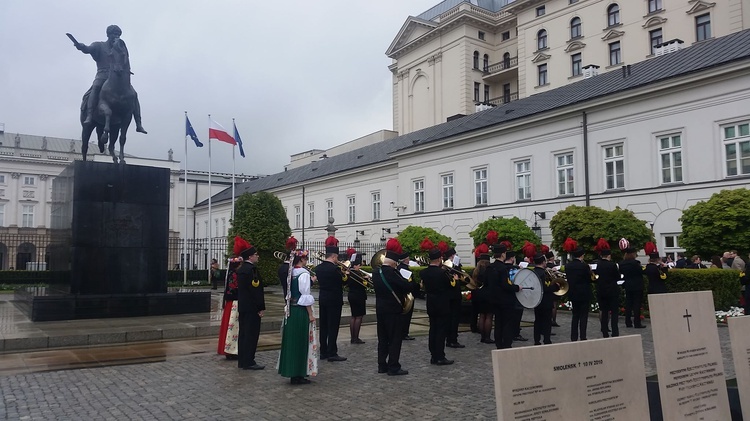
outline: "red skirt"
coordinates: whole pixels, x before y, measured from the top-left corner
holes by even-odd
[[[224,307],[222,317],[220,328],[218,344],[217,353],[220,355],[225,355],[224,348],[225,350],[226,340],[227,334],[233,300],[227,300]]]

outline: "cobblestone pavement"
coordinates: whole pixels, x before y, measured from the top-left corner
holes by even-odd
[[[267,368],[262,371],[244,371],[236,369],[236,362],[214,355],[215,341],[202,354],[172,357],[160,362],[24,374],[0,377],[0,389],[3,395],[0,417],[13,420],[173,420],[196,419],[252,420],[311,419],[495,419],[496,415],[490,353],[494,346],[479,343],[479,335],[462,332],[458,340],[467,345],[465,349],[446,349],[448,357],[457,360],[453,366],[430,366],[424,324],[413,324],[412,333],[420,336],[403,344],[401,362],[410,375],[392,377],[377,373],[375,325],[363,326],[364,345],[349,345],[347,328],[342,328],[339,337],[340,355],[348,357],[348,361],[336,363],[320,362],[320,372],[311,385],[291,386],[288,381],[277,374],[274,367],[279,352],[274,350],[259,352],[257,360]],[[642,334],[647,374],[655,374],[655,369],[650,329],[638,330],[623,328],[622,334]],[[557,320],[563,327],[557,328],[553,343],[565,342],[569,335],[570,315],[561,311]],[[727,329],[719,327],[727,375],[733,376]],[[598,338],[596,318],[592,317],[589,324],[589,339]],[[531,328],[525,327],[522,334],[527,337],[532,335]],[[527,311],[523,320],[533,320],[533,312]],[[531,346],[529,342],[514,343],[514,347]]]

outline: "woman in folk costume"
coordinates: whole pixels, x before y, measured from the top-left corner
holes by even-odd
[[[236,270],[242,262],[240,255],[242,251],[250,248],[250,243],[236,235],[233,250],[233,258],[229,259],[229,265],[226,273],[224,297],[223,298],[223,311],[219,337],[217,353],[221,355],[225,355],[228,360],[236,360],[238,353],[239,320],[238,303],[238,287]]]
[[[279,375],[291,378],[291,384],[308,384],[312,382],[306,376],[316,376],[319,350],[313,310],[314,298],[311,294],[310,288],[312,283],[315,279],[306,268],[309,257],[309,250],[297,250],[292,252],[293,258],[287,278],[287,289],[285,315],[282,325],[282,345],[277,366]]]
[[[356,280],[349,282],[348,289],[348,301],[350,306],[351,314],[350,324],[351,344],[364,344],[365,342],[360,339],[359,335],[364,315],[366,314],[367,286],[368,280],[362,279],[361,283]],[[346,253],[351,264],[351,269],[359,270],[362,263],[362,255],[358,253],[354,248],[348,248]]]

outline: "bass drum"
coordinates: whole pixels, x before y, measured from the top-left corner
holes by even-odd
[[[541,303],[543,295],[543,290],[541,282],[535,272],[532,269],[524,268],[517,271],[512,282],[522,288],[516,293],[516,297],[521,305],[526,308],[532,309],[536,307]]]

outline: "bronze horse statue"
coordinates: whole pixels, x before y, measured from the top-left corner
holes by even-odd
[[[136,93],[131,84],[130,77],[131,75],[127,50],[118,37],[113,44],[109,52],[111,56],[109,74],[101,89],[97,106],[93,111],[93,121],[86,123],[87,107],[92,90],[91,88],[84,94],[81,107],[82,141],[82,149],[83,161],[87,159],[88,142],[92,133],[96,129],[99,149],[102,154],[108,141],[110,143],[108,149],[114,163],[118,163],[118,158],[114,151],[115,142],[119,139],[119,162],[124,164],[124,146],[135,107]]]

